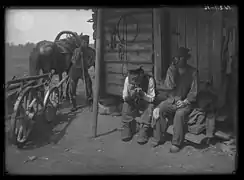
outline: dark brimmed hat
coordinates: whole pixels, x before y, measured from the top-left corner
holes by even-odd
[[[180,47],[175,53],[173,56],[174,57],[188,57],[190,54],[189,55],[190,49],[184,47]]]
[[[82,34],[81,39],[85,41],[89,41],[89,36],[87,35],[83,35]]]
[[[141,65],[139,68],[128,68],[128,73],[131,74],[139,74],[144,73],[144,71]]]

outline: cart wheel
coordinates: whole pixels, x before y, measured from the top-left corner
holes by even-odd
[[[27,140],[32,129],[33,125],[33,120],[37,112],[37,108],[33,108],[36,103],[36,98],[34,98],[33,93],[33,88],[29,87],[28,87],[21,93],[20,94],[14,106],[14,111],[11,116],[10,125],[10,137],[12,141],[13,144],[19,146],[17,147],[21,147]]]
[[[50,89],[47,93],[45,97],[44,104],[45,108],[44,112],[46,120],[50,123],[51,122],[55,119],[59,105],[59,89],[56,87],[54,87]]]

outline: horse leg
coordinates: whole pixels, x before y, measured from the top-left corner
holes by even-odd
[[[63,85],[64,84],[60,85],[60,96],[61,100],[65,99],[65,97],[63,91]],[[62,79],[62,73],[57,74],[59,75],[59,83]]]

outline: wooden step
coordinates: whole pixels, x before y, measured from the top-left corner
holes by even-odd
[[[198,135],[192,134],[188,132],[188,133],[185,134],[185,139],[189,141],[197,144],[201,144],[202,140],[206,138],[206,135],[204,134],[200,134]],[[168,127],[167,132],[168,133],[172,135],[173,135],[173,125],[172,125]]]

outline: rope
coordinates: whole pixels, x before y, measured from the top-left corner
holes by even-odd
[[[118,38],[120,43],[119,44],[119,58],[122,62],[123,60],[122,67],[122,74],[125,78],[127,75],[127,73],[124,73],[124,67],[126,63],[128,69],[127,52],[127,44],[128,42],[132,43],[135,41],[139,33],[139,30],[138,23],[136,23],[137,27],[136,29],[136,33],[133,39],[129,41],[128,41],[127,32],[127,28],[126,17],[127,19],[129,15],[130,16],[133,18],[133,16],[126,14],[128,15],[125,15],[121,16],[116,26],[116,34]],[[121,35],[119,31],[119,29],[122,19],[123,19],[122,36],[121,38]],[[125,30],[124,28],[125,26]]]

